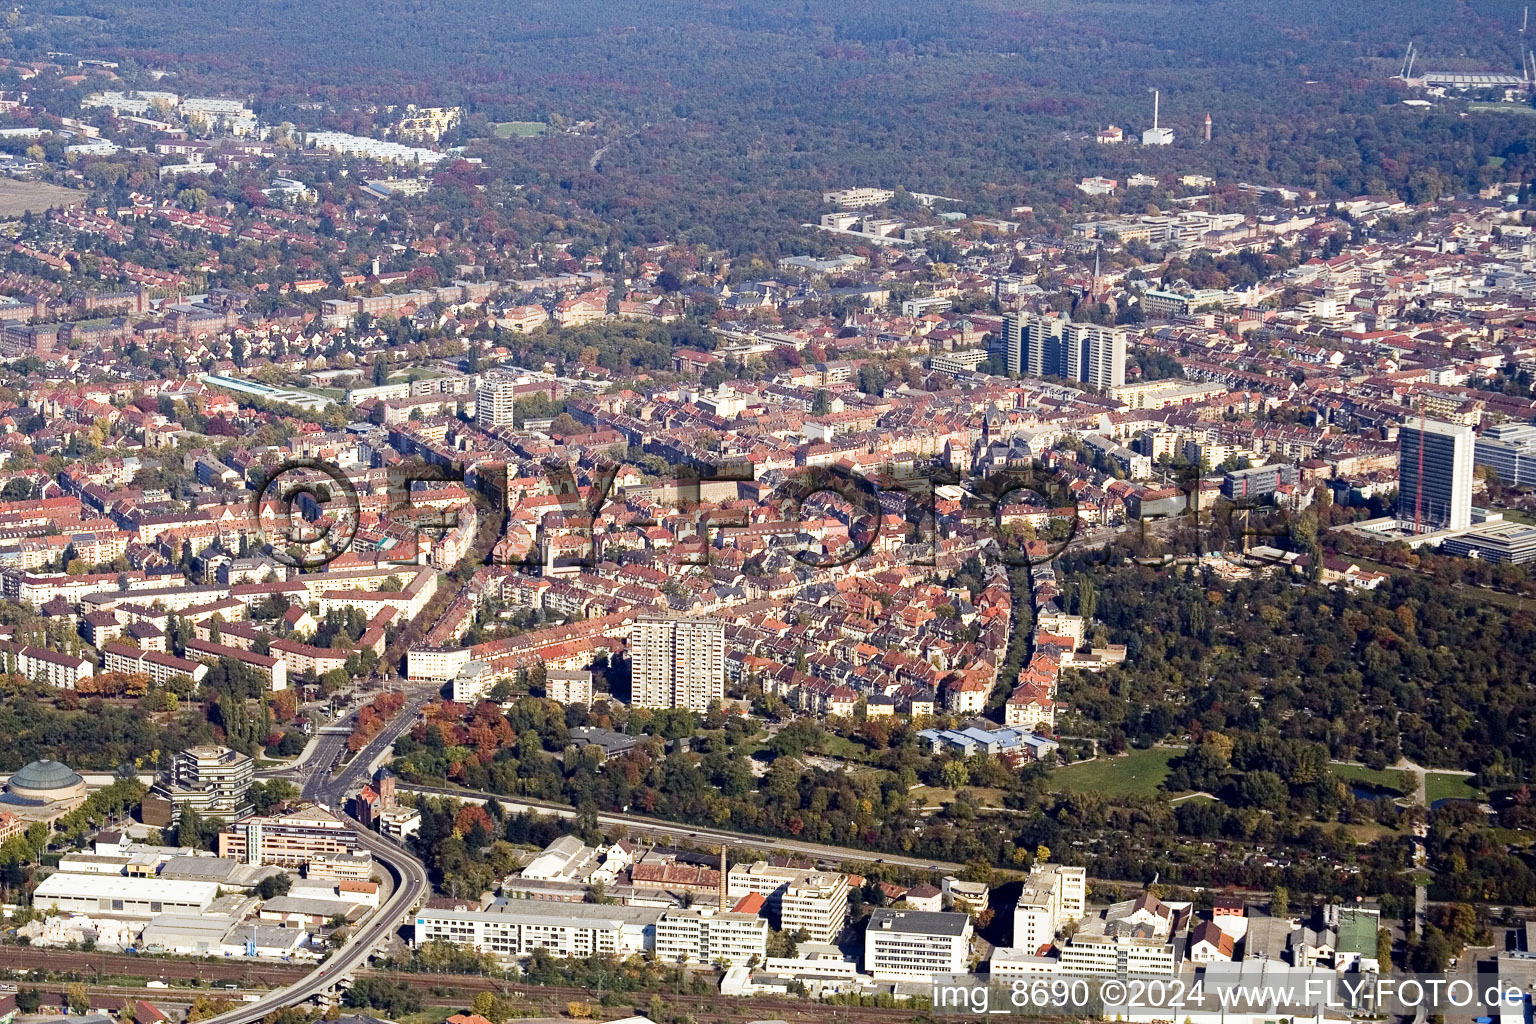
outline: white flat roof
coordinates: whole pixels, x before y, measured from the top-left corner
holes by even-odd
[[[57,872],[41,882],[34,894],[34,901],[54,897],[117,898],[167,900],[211,902],[218,894],[218,883],[110,875]]]

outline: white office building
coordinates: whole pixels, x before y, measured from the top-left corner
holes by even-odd
[[[734,902],[754,893],[765,897],[766,908],[772,913],[778,913],[782,895],[791,884],[796,884],[816,873],[809,869],[772,865],[762,859],[751,864],[739,863],[731,865],[727,876],[728,898]]]
[[[1398,521],[1410,524],[1421,524],[1424,530],[1465,529],[1471,526],[1471,505],[1475,444],[1474,432],[1470,426],[1427,420],[1421,422],[1409,420],[1400,427],[1399,494],[1397,512]]]
[[[824,873],[812,875],[789,885],[780,894],[779,909],[781,930],[792,933],[803,930],[809,934],[810,941],[820,943],[836,943],[846,923],[849,887],[846,876],[838,873]]]
[[[1162,938],[1099,934],[1083,935],[1074,935],[1062,946],[1060,960],[1060,972],[1064,974],[1122,976],[1136,975],[1165,977],[1175,974],[1178,968],[1178,951],[1172,942]]]
[[[969,916],[964,914],[899,910],[880,908],[871,913],[865,934],[864,969],[877,980],[931,982],[936,975],[961,974],[968,970],[970,940],[974,931]]]
[[[657,919],[655,931],[655,952],[658,959],[665,962],[706,964],[722,962],[731,967],[764,962],[767,953],[768,922],[755,914],[724,912],[709,908],[697,909],[668,909]]]
[[[881,205],[893,199],[895,194],[893,190],[869,187],[854,187],[840,190],[830,190],[823,193],[823,202],[846,208],[862,208]]]
[[[1476,439],[1474,461],[1477,466],[1490,466],[1505,485],[1513,487],[1536,484],[1536,425],[1517,423],[1502,423],[1490,427]]]
[[[254,777],[254,763],[249,756],[219,745],[201,745],[177,753],[169,779],[160,780],[146,797],[142,811],[145,823],[161,827],[177,824],[183,807],[190,806],[200,815],[234,819],[250,814],[254,810],[248,793]]]
[[[1062,947],[1060,970],[1064,974],[1169,976],[1176,973],[1186,939],[1183,933],[1188,921],[1189,904],[1167,904],[1148,892],[1135,898],[1112,905],[1102,918],[1086,922]]]
[[[505,959],[519,958],[541,947],[555,957],[583,957],[606,953],[622,958],[654,949],[657,920],[663,911],[656,908],[625,907],[616,905],[542,904],[537,901],[499,899],[484,907],[424,907],[415,914],[413,942],[417,948],[429,941],[447,942]]]
[[[846,925],[849,888],[847,877],[839,873],[772,865],[763,860],[749,864],[742,863],[731,866],[726,879],[728,899],[734,903],[754,893],[764,898],[763,910],[771,918],[777,919],[781,930],[791,932],[804,929],[816,943],[834,943]]]
[[[1067,924],[1081,919],[1085,913],[1086,877],[1085,868],[1036,864],[1025,882],[1013,915],[1013,947],[1021,953],[1031,954],[1054,942],[1057,931]]]

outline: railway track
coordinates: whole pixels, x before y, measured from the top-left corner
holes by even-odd
[[[42,970],[65,976],[63,980],[83,980],[94,995],[116,998],[141,998],[151,1002],[188,1003],[198,995],[235,998],[285,984],[309,974],[308,966],[270,963],[250,964],[125,954],[72,952],[6,947],[0,957],[8,970]],[[911,1009],[831,1006],[794,998],[772,997],[734,998],[720,994],[658,993],[668,1008],[685,1009],[698,1021],[737,1024],[766,1019],[803,1020],[820,1024],[890,1024],[912,1020]],[[421,990],[429,1003],[445,998],[434,993],[441,989],[454,995],[446,1005],[468,1004],[478,992],[491,992],[551,1012],[563,1011],[568,1002],[585,1002],[597,1005],[601,997],[596,989],[565,985],[543,986],[479,975],[441,974],[365,969],[357,976],[402,983]],[[90,984],[92,976],[135,976],[172,981],[238,982],[239,988],[231,990],[216,986],[162,989]],[[621,1005],[630,1005],[643,1012],[653,992],[634,992],[621,995]],[[41,987],[62,982],[36,982]]]
[[[160,1006],[178,1006],[189,1005],[201,995],[216,998],[229,998],[237,1001],[245,994],[258,994],[265,989],[237,990],[209,990],[186,988],[152,989],[130,986],[98,985],[85,982],[88,993],[93,997],[102,998],[142,1000]]]
[[[262,982],[286,984],[304,977],[313,969],[305,964],[245,963],[142,955],[48,950],[7,946],[0,948],[0,963],[7,970],[40,970],[72,975],[72,980],[89,980],[94,976],[124,976],[171,980],[245,981],[253,987],[269,987]]]

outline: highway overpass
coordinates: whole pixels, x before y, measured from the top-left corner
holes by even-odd
[[[324,733],[302,765],[294,766],[286,776],[301,782],[303,798],[328,807],[352,827],[360,843],[391,876],[391,891],[384,904],[358,927],[345,944],[300,981],[209,1020],[208,1024],[253,1024],[275,1009],[301,1004],[334,988],[338,982],[366,964],[371,954],[410,918],[431,889],[425,866],[404,847],[368,829],[344,812],[348,792],[361,786],[372,765],[415,720],[423,704],[433,695],[425,692],[413,696],[383,731],[333,775],[330,770],[334,760],[343,753],[347,736],[337,733]]]

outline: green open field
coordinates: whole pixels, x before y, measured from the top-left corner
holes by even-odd
[[[1052,779],[1061,790],[1072,792],[1098,791],[1111,795],[1155,796],[1169,772],[1169,762],[1183,751],[1173,748],[1152,748],[1144,750],[1133,750],[1119,757],[1100,756],[1094,759],[1060,767],[1052,771]]]
[[[1401,834],[1393,830],[1377,824],[1359,823],[1339,826],[1350,835],[1357,845],[1368,845],[1378,840],[1386,837]]]
[[[1488,112],[1522,114],[1527,115],[1536,114],[1536,109],[1526,104],[1495,102],[1476,102],[1468,104],[1468,110],[1475,112]],[[1493,166],[1502,165],[1504,159],[1496,157],[1490,157],[1488,163]],[[1494,160],[1498,160],[1499,164],[1494,164]]]
[[[540,136],[547,132],[547,125],[541,122],[513,121],[494,123],[495,137],[504,139],[516,137],[524,138]]]
[[[1444,799],[1459,799],[1476,800],[1481,795],[1473,787],[1467,777],[1431,771],[1426,774],[1425,784],[1426,802],[1432,806],[1436,801]]]
[[[831,757],[849,760],[868,760],[869,752],[863,744],[840,735],[828,734],[818,748],[819,752]]]

